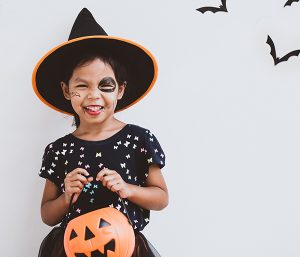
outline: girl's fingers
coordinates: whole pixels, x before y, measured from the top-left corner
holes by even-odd
[[[115,184],[120,182],[120,175],[118,174],[113,174],[111,175],[107,175],[103,177],[103,181],[102,182],[103,186],[111,186]]]
[[[118,183],[116,184],[115,184],[109,189],[113,192],[118,192],[122,187],[122,185]]]
[[[73,187],[69,186],[65,188],[65,190],[67,194],[79,193],[83,190],[82,189],[78,187]]]
[[[81,181],[83,183],[87,183],[88,180],[87,179],[85,176],[78,174],[76,174],[68,178],[68,181],[72,182],[75,181]]]
[[[69,186],[72,187],[79,187],[81,190],[84,186],[83,183],[79,181],[73,181],[69,183]]]
[[[98,182],[99,180],[102,181],[105,176],[110,175],[117,173],[116,171],[105,168],[104,168],[97,174],[96,179]]]
[[[88,171],[82,168],[77,168],[71,171],[71,172],[67,174],[67,177],[71,177],[77,174],[81,174],[85,176],[89,176],[89,173],[87,172]]]

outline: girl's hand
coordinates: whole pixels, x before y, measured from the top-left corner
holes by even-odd
[[[131,191],[128,183],[125,182],[122,178],[119,173],[118,173],[114,170],[109,170],[111,169],[104,168],[97,174],[96,179],[97,181],[101,181],[104,187],[106,187],[113,192],[117,192],[121,198],[127,198],[131,196]]]
[[[85,184],[89,183],[94,179],[91,177],[85,178],[90,175],[89,174],[85,169],[79,168],[77,168],[68,173],[64,180],[65,190],[65,194],[64,192],[66,203],[68,203],[69,204],[71,200],[72,194],[75,193],[72,203],[74,204],[77,200]]]

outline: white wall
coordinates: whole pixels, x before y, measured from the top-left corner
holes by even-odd
[[[167,155],[167,166],[163,169],[170,193],[170,203],[167,209],[160,212],[152,212],[152,220],[144,232],[165,257],[289,257],[300,256],[300,164],[299,160],[300,150],[300,58],[295,57],[274,67],[266,42],[268,33],[273,38],[279,57],[300,47],[300,3],[295,3],[290,7],[282,8],[286,0],[228,0],[229,13],[203,14],[194,10],[200,6],[221,4],[219,0],[111,1],[92,0],[40,1],[36,0],[18,1],[0,0],[1,112],[0,154],[1,158],[1,197],[0,220],[1,257],[28,257],[37,256],[39,244],[50,228],[43,224],[40,218],[39,209],[44,180],[38,177],[44,147],[51,141],[73,130],[71,119],[50,109],[40,102],[33,92],[31,84],[31,74],[35,64],[46,51],[67,39],[76,15],[84,7],[88,7],[108,34],[127,38],[143,44],[156,56],[159,66],[159,75],[156,85],[147,97],[130,109],[118,115],[119,119],[149,128],[155,133]]]

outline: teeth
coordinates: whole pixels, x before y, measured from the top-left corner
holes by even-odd
[[[104,107],[98,106],[86,106],[88,107],[84,107],[87,109],[93,111],[98,111]]]

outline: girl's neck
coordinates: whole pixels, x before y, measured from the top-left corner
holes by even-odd
[[[91,124],[80,123],[79,127],[75,130],[72,134],[77,137],[88,140],[94,140],[96,139],[101,140],[111,136],[112,135],[116,133],[123,128],[126,124],[123,122],[118,120],[113,117],[111,120],[103,122],[100,124],[91,125]]]

